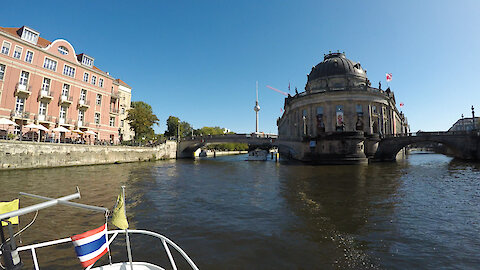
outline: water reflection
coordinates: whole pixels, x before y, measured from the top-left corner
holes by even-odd
[[[344,166],[309,166],[295,163],[245,162],[242,156],[195,160],[164,161],[153,163],[144,163],[1,172],[0,177],[2,188],[1,200],[12,200],[20,190],[52,197],[73,193],[77,184],[83,192],[80,202],[112,208],[121,185],[127,185],[128,218],[132,227],[157,231],[172,239],[187,251],[201,269],[349,269],[474,268],[480,263],[476,256],[480,251],[479,231],[480,179],[479,164],[459,161],[440,155],[410,155],[407,160],[391,163]],[[41,212],[38,221],[22,236],[26,243],[65,237],[99,226],[105,218],[100,214],[59,206]],[[40,263],[51,269],[80,269],[70,244],[40,252]],[[152,261],[163,265],[168,259],[158,250],[162,247],[150,238],[132,237],[134,259]],[[114,261],[125,255],[123,244],[115,244],[113,250]],[[36,200],[24,199],[22,205],[33,204]],[[24,225],[32,216],[28,216],[21,221]]]

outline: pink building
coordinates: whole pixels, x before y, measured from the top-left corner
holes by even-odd
[[[67,40],[59,39],[51,42],[40,37],[40,33],[32,28],[24,26],[20,28],[8,28],[0,27],[0,118],[10,118],[20,126],[15,127],[15,133],[19,133],[23,126],[30,123],[40,124],[51,130],[56,127],[62,126],[68,129],[95,132],[97,139],[117,142],[121,137],[125,138],[124,130],[129,131],[129,127],[125,128],[124,117],[119,112],[126,114],[130,104],[121,101],[126,95],[129,103],[131,96],[131,88],[126,84],[94,66],[94,58],[83,53],[77,54],[74,48]]]

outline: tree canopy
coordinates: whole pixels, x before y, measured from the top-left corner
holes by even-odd
[[[135,101],[131,103],[131,109],[128,110],[127,118],[126,119],[129,123],[130,127],[135,133],[135,140],[144,139],[142,138],[149,139],[155,137],[153,127],[154,123],[158,125],[159,120],[152,110],[152,107],[148,104],[142,101]]]

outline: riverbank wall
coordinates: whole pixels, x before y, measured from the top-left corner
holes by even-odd
[[[42,168],[104,164],[149,161],[164,159],[172,159],[176,158],[177,143],[173,141],[167,141],[166,143],[153,147],[106,146],[94,145],[85,145],[63,144],[0,140],[0,170],[13,169]]]

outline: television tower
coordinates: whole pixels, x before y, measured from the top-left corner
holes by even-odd
[[[255,133],[259,133],[259,117],[258,113],[260,109],[259,103],[258,100],[258,81],[256,81],[256,100],[254,110],[256,113],[256,128]]]

